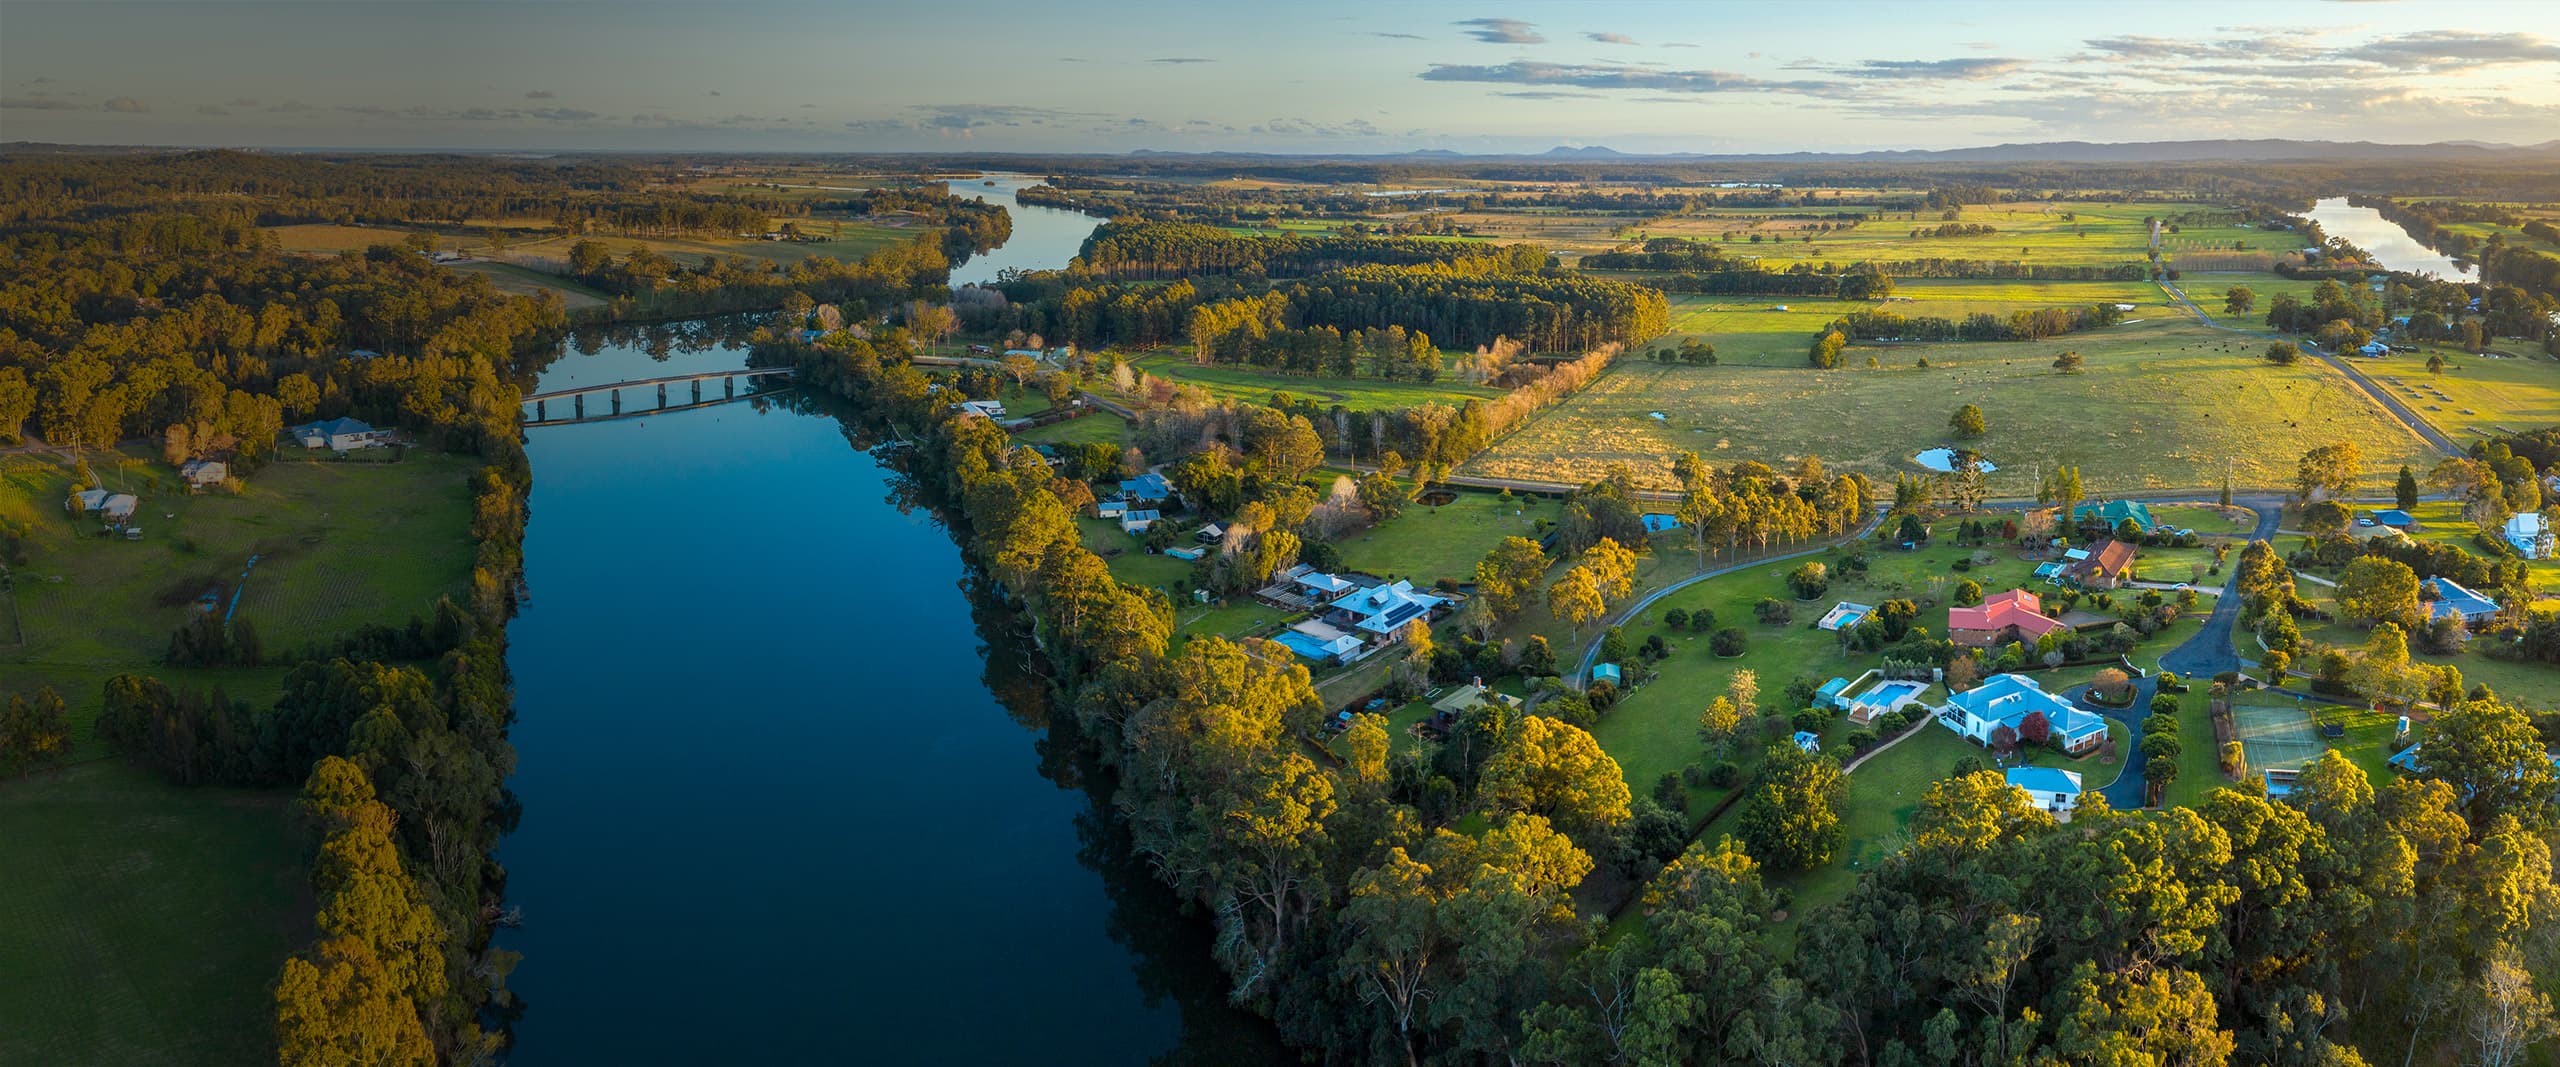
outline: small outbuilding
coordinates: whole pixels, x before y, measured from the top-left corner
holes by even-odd
[[[1820,749],[1820,742],[1819,735],[1813,731],[1800,731],[1794,733],[1792,740],[1797,747],[1808,753],[1818,753]]]
[[[197,489],[221,485],[229,477],[226,463],[220,461],[199,459],[189,461],[180,467],[181,476],[191,488]]]
[[[138,498],[132,494],[122,493],[115,493],[107,496],[99,511],[100,517],[110,525],[121,526],[130,522],[138,508]]]
[[[2006,783],[2025,791],[2039,808],[2063,821],[2068,821],[2082,791],[2082,778],[2077,772],[2047,767],[2018,767],[2005,770]]]
[[[1592,668],[1590,680],[1592,684],[1606,682],[1614,686],[1623,686],[1623,677],[1621,668],[1616,663],[1599,663]]]
[[[1131,509],[1123,512],[1119,519],[1124,533],[1134,535],[1143,533],[1150,529],[1161,517],[1158,511],[1150,509]]]

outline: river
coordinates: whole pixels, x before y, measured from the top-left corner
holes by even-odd
[[[1206,928],[1129,857],[1076,745],[1048,737],[1044,702],[1002,607],[976,592],[954,540],[928,510],[907,507],[897,473],[813,402],[781,400],[531,430],[527,447],[535,473],[525,550],[530,602],[510,630],[522,823],[500,849],[523,926],[502,932],[501,946],[524,955],[509,984],[524,1000],[512,1064],[819,1062],[1116,1064],[1285,1062],[1269,1025],[1226,1007]],[[741,366],[745,354],[682,322],[579,344],[541,372],[542,390]],[[1014,240],[1063,241],[1061,235],[1017,220]]]
[[[2457,265],[2451,258],[2425,246],[2398,224],[2383,217],[2375,208],[2352,206],[2344,196],[2319,199],[2306,217],[2318,224],[2326,236],[2342,238],[2363,249],[2388,270],[2433,275],[2446,281],[2477,282],[2476,268]]]
[[[972,257],[951,272],[952,286],[991,283],[1005,269],[1035,270],[1063,268],[1080,250],[1084,241],[1102,220],[1077,212],[1020,203],[1014,192],[1022,188],[1044,184],[1044,179],[1010,174],[991,174],[975,179],[950,181],[947,186],[953,195],[1003,204],[1011,215],[1012,231],[1004,246]]]

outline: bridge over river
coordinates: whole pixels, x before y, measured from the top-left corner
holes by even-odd
[[[530,416],[522,424],[528,427],[553,426],[714,406],[737,399],[736,379],[752,379],[791,375],[793,367],[754,367],[673,375],[556,389],[522,397],[520,403],[530,407]],[[643,389],[653,386],[656,391],[656,406],[625,411],[622,402],[623,389]],[[600,393],[609,397],[609,411],[588,415],[587,396]],[[669,386],[681,383],[690,385],[690,400],[669,405]],[[565,399],[570,401],[570,415],[557,418],[549,416],[548,403]],[[703,383],[716,379],[721,381],[721,395],[705,399]]]

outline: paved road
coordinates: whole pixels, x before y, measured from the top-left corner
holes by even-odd
[[[2453,441],[2398,398],[2365,375],[2362,370],[2342,358],[2307,346],[2305,350],[2340,371],[2399,420],[2414,434],[2445,455],[2459,455],[2463,452]],[[2214,329],[2270,340],[2288,340],[2280,334],[2226,325],[2215,321],[2172,281],[2158,282],[2164,291],[2202,323]]]

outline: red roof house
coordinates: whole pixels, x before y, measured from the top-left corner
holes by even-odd
[[[1950,640],[1966,647],[1990,647],[2009,640],[2020,640],[2031,644],[2048,632],[2069,631],[2063,621],[2043,615],[2039,596],[2022,589],[2015,589],[1988,597],[1979,607],[1951,607],[1949,616]]]

